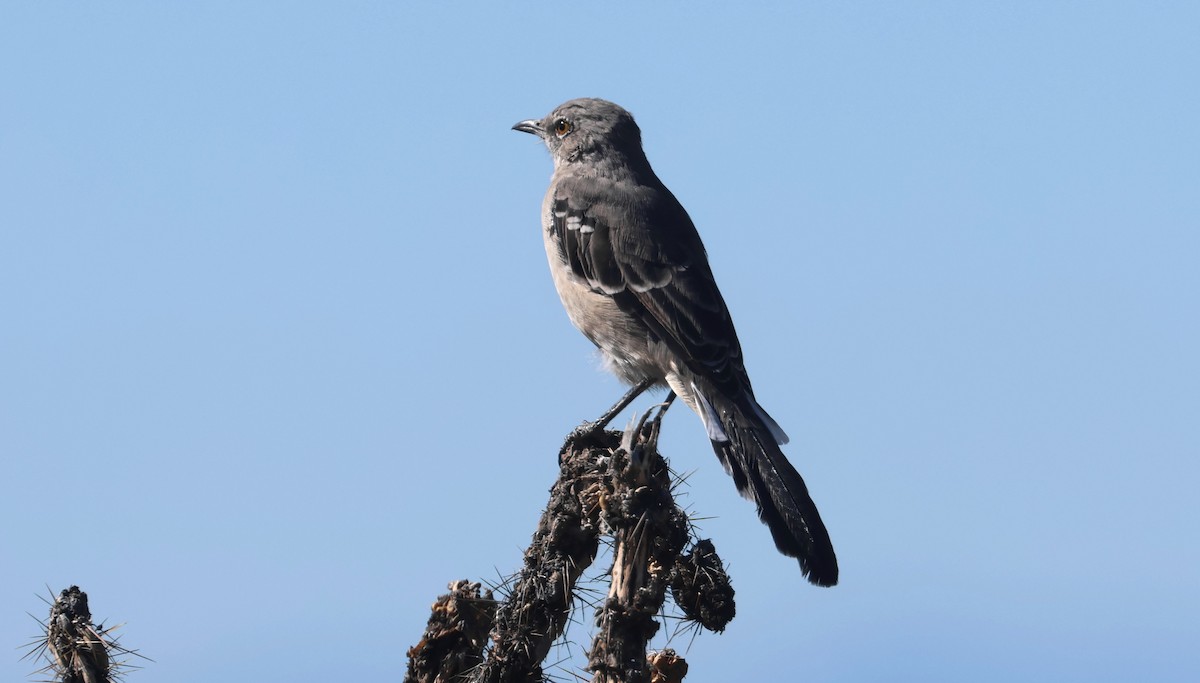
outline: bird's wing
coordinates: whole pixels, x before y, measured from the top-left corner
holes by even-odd
[[[666,188],[624,184],[593,178],[565,179],[558,183],[553,200],[551,225],[561,258],[573,275],[594,291],[611,297],[623,311],[639,320],[695,374],[710,381],[719,392],[736,401],[750,388],[732,319],[709,268],[703,244],[686,212]]]

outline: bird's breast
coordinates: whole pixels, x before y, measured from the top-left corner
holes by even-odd
[[[553,281],[564,308],[573,325],[599,349],[606,368],[624,382],[635,384],[647,378],[664,381],[669,369],[669,360],[661,343],[654,339],[648,328],[640,321],[619,308],[611,296],[594,291],[588,284],[573,273],[563,258],[552,229],[552,217],[547,206],[543,223],[544,244]]]

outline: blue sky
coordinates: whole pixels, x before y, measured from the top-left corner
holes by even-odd
[[[8,3],[0,11],[0,512],[1,679],[22,680],[35,666],[17,660],[45,608],[36,595],[80,584],[99,617],[126,623],[124,641],[156,660],[130,681],[397,679],[404,649],[418,641],[432,600],[455,578],[494,579],[515,570],[553,477],[561,437],[622,393],[565,318],[550,283],[538,231],[538,210],[552,165],[544,148],[508,127],[579,95],[611,98],[637,115],[651,161],[697,222],[736,320],[759,399],[793,436],[787,452],[807,478],[840,553],[843,585],[826,591],[805,585],[720,469],[694,415],[673,410],[661,445],[677,470],[691,472],[685,500],[732,569],[739,615],[725,634],[669,643],[688,652],[693,680],[1174,681],[1200,676],[1200,516],[1194,485],[1200,474],[1200,95],[1200,11],[1191,3],[776,3],[748,9],[703,3],[497,6],[479,3]]]

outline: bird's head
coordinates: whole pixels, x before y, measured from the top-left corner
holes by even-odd
[[[556,166],[587,160],[597,162],[619,158],[627,162],[644,161],[640,131],[632,115],[620,106],[602,99],[582,98],[571,100],[561,105],[544,118],[520,121],[512,129],[536,135],[542,139],[552,154]]]

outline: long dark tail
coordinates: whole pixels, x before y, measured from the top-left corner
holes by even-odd
[[[712,441],[715,452],[727,471],[733,476],[738,492],[756,503],[759,517],[769,528],[778,550],[784,555],[798,559],[803,574],[811,583],[821,586],[834,586],[838,580],[838,563],[827,530],[801,476],[784,455],[760,413],[748,404],[745,409],[729,405],[714,406],[728,441]]]

